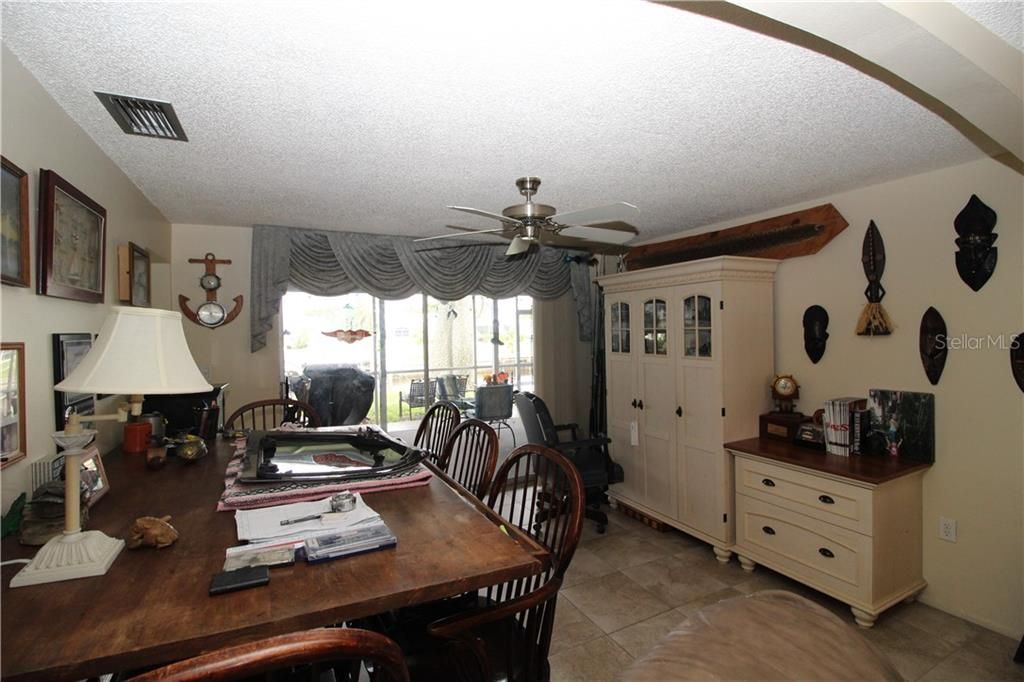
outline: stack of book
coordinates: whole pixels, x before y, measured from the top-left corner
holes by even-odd
[[[870,421],[864,413],[867,406],[867,399],[858,397],[844,397],[825,401],[823,423],[825,434],[826,453],[835,455],[847,456],[860,453]]]

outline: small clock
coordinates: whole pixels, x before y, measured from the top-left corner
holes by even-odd
[[[799,398],[799,386],[792,375],[777,375],[771,383],[771,388],[772,396],[777,402],[777,412],[793,412],[793,402]]]
[[[222,305],[214,301],[208,301],[200,305],[196,312],[196,316],[201,324],[208,327],[215,327],[221,324],[225,320],[226,312]]]
[[[221,279],[218,275],[211,273],[202,276],[199,281],[200,287],[207,291],[214,291],[220,288],[222,283]]]

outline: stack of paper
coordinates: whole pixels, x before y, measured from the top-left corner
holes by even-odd
[[[236,510],[236,527],[239,540],[263,545],[293,543],[297,546],[302,544],[306,538],[329,529],[345,529],[379,521],[381,516],[366,504],[359,493],[354,493],[357,505],[349,512],[332,512],[330,498],[312,502],[303,502],[251,510]],[[282,522],[311,517],[304,521],[289,523]]]

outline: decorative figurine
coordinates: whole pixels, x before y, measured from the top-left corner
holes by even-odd
[[[194,461],[200,459],[208,453],[208,449],[204,440],[192,434],[188,434],[176,445],[175,454],[179,457],[187,461]]]
[[[818,363],[824,354],[829,336],[827,329],[829,322],[828,312],[821,305],[812,305],[806,309],[803,316],[804,344],[805,350],[812,363]]]
[[[947,337],[947,327],[940,313],[933,307],[929,307],[922,317],[919,335],[919,346],[920,354],[926,375],[932,385],[937,385],[943,371],[948,356]]]
[[[954,220],[954,227],[959,236],[954,240],[959,250],[955,255],[956,268],[962,280],[974,291],[979,291],[992,275],[996,266],[998,249],[992,245],[999,236],[993,233],[997,218],[996,212],[979,199],[976,195],[972,194],[968,202]]]
[[[862,246],[862,262],[868,285],[864,292],[868,302],[860,316],[856,329],[858,335],[874,336],[891,334],[893,325],[881,304],[886,292],[880,282],[886,262],[884,246],[880,233],[874,222],[870,221]]]
[[[130,529],[126,544],[128,548],[133,549],[141,547],[151,547],[162,548],[171,545],[178,539],[179,535],[175,528],[169,524],[170,516],[158,518],[150,516],[144,516],[135,520]]]

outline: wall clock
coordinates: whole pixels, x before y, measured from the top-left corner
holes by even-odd
[[[199,280],[199,285],[206,293],[206,301],[198,306],[194,312],[188,304],[190,299],[183,295],[179,295],[179,305],[184,315],[193,322],[201,326],[209,328],[215,328],[231,322],[238,316],[242,308],[243,296],[239,295],[233,298],[234,305],[229,312],[218,300],[218,291],[222,285],[222,281],[216,270],[218,265],[232,264],[230,259],[217,259],[213,253],[208,253],[202,258],[192,258],[187,262],[205,265],[205,271]]]

